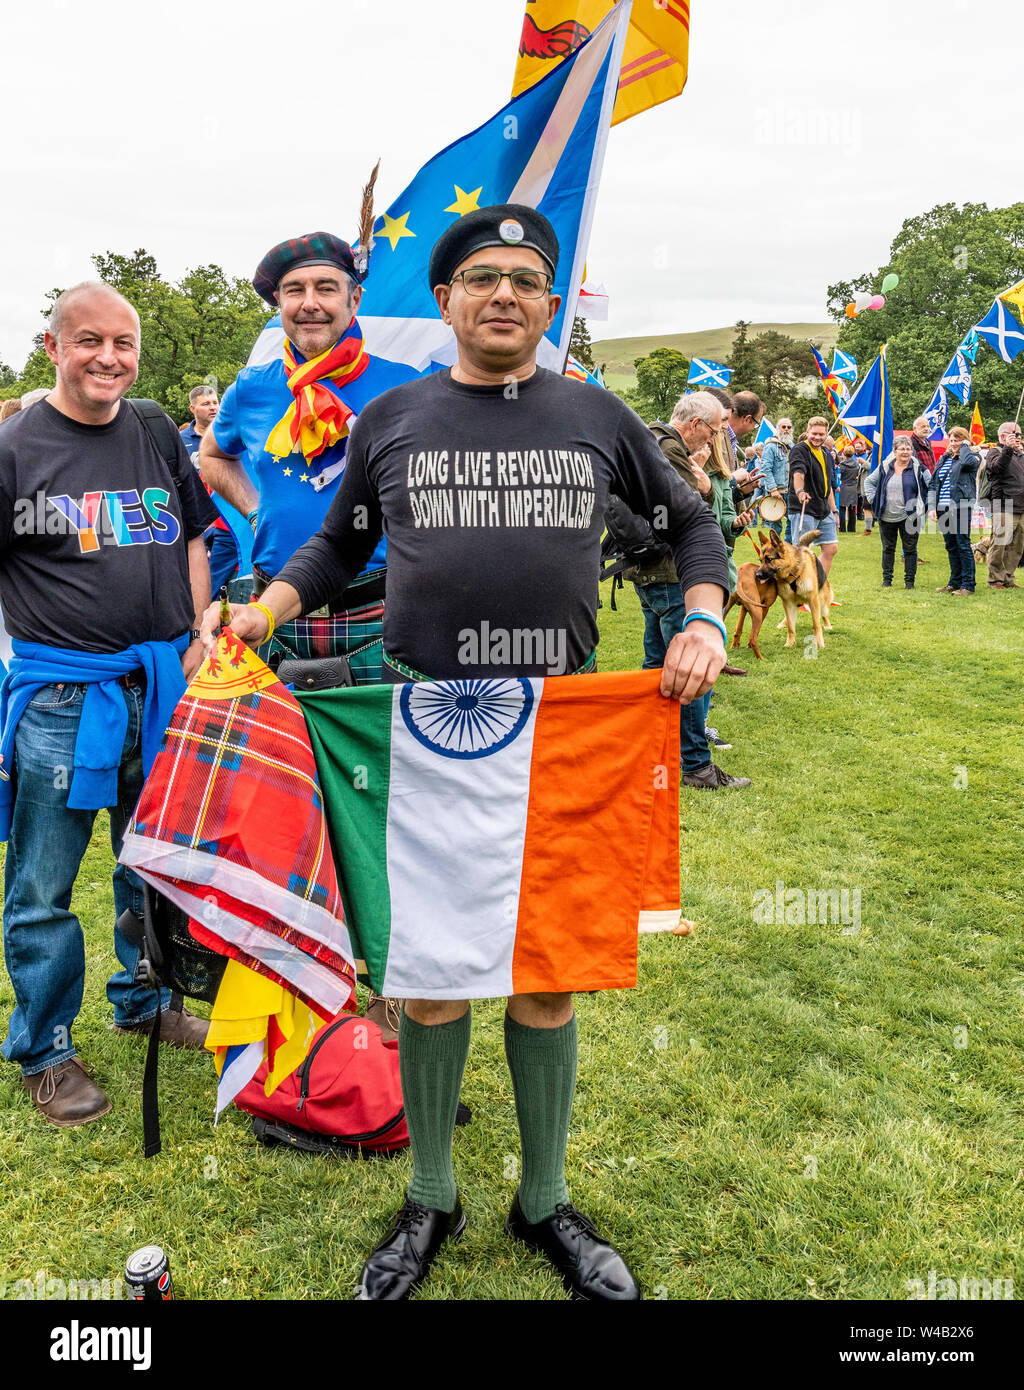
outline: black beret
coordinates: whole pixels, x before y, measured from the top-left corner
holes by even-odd
[[[431,253],[429,265],[429,283],[431,289],[440,284],[449,284],[456,267],[471,254],[483,248],[502,245],[529,248],[539,253],[547,263],[553,279],[557,266],[559,247],[557,237],[549,220],[534,208],[519,203],[489,206],[469,212],[453,223],[437,241]]]
[[[330,264],[342,270],[357,284],[365,277],[358,267],[350,244],[328,232],[318,232],[286,240],[273,247],[260,261],[252,281],[255,290],[268,304],[275,305],[274,295],[281,280],[288,271],[299,267],[316,264]]]

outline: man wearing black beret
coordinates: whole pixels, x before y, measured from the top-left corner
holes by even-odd
[[[600,540],[608,496],[613,492],[662,531],[673,550],[689,613],[687,625],[667,649],[662,693],[689,701],[709,690],[725,662],[722,608],[729,587],[721,530],[701,500],[668,469],[650,431],[615,395],[537,367],[536,349],[560,307],[551,287],[559,254],[548,220],[529,207],[506,204],[469,213],[442,235],[430,259],[430,279],[442,317],[453,329],[459,351],[456,366],[387,393],[363,411],[353,433],[345,479],[321,529],[287,564],[262,598],[279,622],[317,605],[344,589],[386,527],[389,540],[389,601],[384,622],[385,667],[392,680],[545,676],[593,670]],[[624,1259],[570,1202],[563,1171],[578,1058],[572,995],[528,994],[509,997],[504,1032],[522,1143],[522,1178],[505,1228],[510,1235],[549,1257],[573,1296],[598,1301],[636,1300],[641,1292]],[[413,1177],[393,1226],[363,1267],[357,1298],[402,1300],[424,1279],[444,1239],[459,1237],[465,1225],[452,1165],[452,1131],[471,1032],[468,1001],[407,1000],[399,1031],[402,1084],[413,1152]],[[495,665],[465,637],[486,629],[538,629],[558,638],[532,661]],[[250,607],[232,609],[233,631],[255,645],[267,631],[266,615]],[[203,629],[209,642],[218,618],[211,608]]]

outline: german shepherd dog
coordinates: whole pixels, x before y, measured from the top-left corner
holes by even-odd
[[[748,644],[759,660],[763,659],[757,640],[766,613],[775,601],[778,593],[774,579],[761,580],[757,577],[758,565],[749,561],[738,568],[736,586],[726,605],[723,616],[727,615],[734,605],[740,608],[739,620],[733,637],[732,648],[739,648],[742,632],[747,614],[751,619],[751,632]],[[760,540],[764,543],[765,537],[759,532]]]
[[[795,644],[796,615],[800,604],[805,602],[810,610],[815,640],[819,650],[825,646],[822,629],[831,630],[830,611],[832,590],[820,561],[810,546],[820,535],[819,529],[803,533],[799,546],[786,543],[772,531],[768,534],[756,577],[763,582],[774,580],[784,609],[787,632],[786,648]]]

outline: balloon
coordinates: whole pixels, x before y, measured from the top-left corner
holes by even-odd
[[[873,297],[870,293],[864,292],[856,295],[854,301],[855,307],[858,313],[864,311],[869,305]]]
[[[884,295],[879,294],[874,296],[873,296],[867,307],[870,309],[875,310],[881,309],[885,305],[886,301]]]
[[[846,306],[845,311],[846,314],[851,320],[857,316],[857,310],[855,304],[851,303]]]
[[[887,294],[896,288],[899,282],[899,275],[893,272],[891,272],[884,277],[882,282],[881,289],[882,294]]]

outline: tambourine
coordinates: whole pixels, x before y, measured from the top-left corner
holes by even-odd
[[[784,498],[765,495],[757,499],[757,509],[761,519],[767,523],[781,521],[786,514],[786,502]]]

